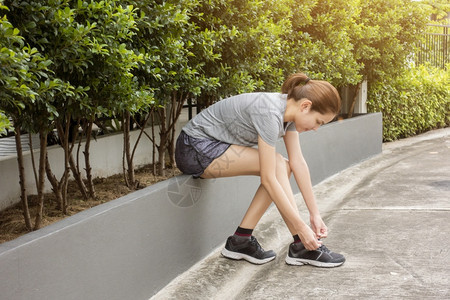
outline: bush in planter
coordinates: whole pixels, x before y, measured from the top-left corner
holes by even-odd
[[[407,63],[407,58],[415,49],[415,44],[425,30],[425,25],[428,21],[429,11],[425,9],[418,3],[407,0],[363,0],[358,4],[359,8],[359,14],[355,19],[355,24],[352,28],[351,34],[351,38],[354,45],[353,53],[356,60],[362,67],[361,73],[364,77],[370,83],[389,77],[394,77],[399,73],[399,69],[405,68]]]
[[[137,31],[135,23],[136,11],[130,6],[123,6],[116,0],[86,2],[66,0],[50,1],[24,1],[6,0],[4,8],[13,25],[18,28],[25,42],[36,48],[49,60],[47,73],[55,77],[69,89],[71,93],[59,92],[44,97],[40,94],[44,108],[51,108],[53,114],[51,118],[43,114],[22,114],[33,121],[37,118],[42,122],[33,128],[57,129],[60,143],[64,150],[64,162],[63,175],[57,179],[49,164],[45,164],[45,170],[62,211],[67,212],[67,185],[70,169],[79,185],[80,191],[87,196],[81,174],[78,158],[74,159],[73,150],[77,141],[78,127],[83,127],[87,139],[84,150],[87,177],[90,195],[94,196],[89,156],[89,142],[93,122],[104,117],[119,116],[130,107],[148,106],[152,99],[147,91],[137,84],[135,78],[131,72],[142,60],[142,55],[128,48],[126,44]]]
[[[47,59],[35,48],[26,45],[19,29],[14,27],[5,14],[0,20],[0,63],[1,67],[0,72],[0,134],[6,126],[11,126],[5,114],[11,118],[14,128],[19,173],[20,195],[25,223],[28,230],[40,228],[43,211],[43,197],[47,135],[50,130],[48,121],[54,119],[58,114],[52,104],[46,100],[58,93],[63,94],[71,93],[70,89],[59,80],[51,77],[51,73],[48,68],[53,62]],[[21,134],[23,130],[33,133],[39,133],[40,141],[40,151],[38,169],[38,173],[34,170],[39,207],[36,213],[36,220],[34,226],[32,225],[30,212],[28,208],[28,201],[25,183],[24,161],[22,153]],[[1,12],[9,11],[8,7],[3,5],[3,1],[0,0],[0,8]]]
[[[450,90],[448,83],[450,78],[449,69],[447,71],[425,66],[420,66],[405,70],[405,71],[389,81],[378,82],[370,86],[368,98],[368,108],[369,112],[381,111],[383,114],[383,139],[387,142],[421,133],[433,129],[450,125]]]
[[[198,16],[196,22],[200,30],[213,33],[214,41],[214,51],[217,51],[218,59],[207,61],[202,70],[207,77],[217,77],[220,84],[213,86],[209,85],[202,88],[201,94],[196,100],[200,106],[205,107],[224,97],[241,93],[265,90],[278,90],[284,77],[282,69],[294,59],[287,53],[283,36],[291,31],[290,21],[286,18],[290,12],[283,7],[288,1],[284,0],[274,1],[237,1],[212,0],[214,1],[202,1],[200,6],[196,8]]]
[[[353,50],[355,46],[353,40],[353,33],[356,29],[355,23],[359,16],[359,12],[360,1],[350,0],[320,0],[302,3],[300,6],[297,0],[291,3],[291,9],[293,14],[292,23],[293,30],[292,34],[293,38],[293,43],[291,47],[297,67],[304,71],[312,78],[330,81],[334,85],[338,87],[356,84],[362,80],[361,72],[362,66],[355,58]]]
[[[0,136],[6,134],[7,130],[11,128],[11,125],[8,118],[4,114],[1,110],[0,113]]]
[[[155,104],[149,108],[145,118],[145,123],[150,119],[150,127],[154,128],[159,127],[159,143],[156,138],[154,129],[148,136],[153,144],[153,174],[165,175],[166,152],[169,153],[170,164],[174,166],[175,127],[182,110],[184,103],[199,93],[201,88],[217,85],[216,77],[206,77],[202,70],[204,65],[217,57],[213,50],[214,43],[212,31],[200,30],[194,21],[199,16],[195,10],[201,3],[197,0],[175,0],[165,1],[131,0],[127,1],[136,8],[141,17],[137,21],[138,32],[133,38],[130,47],[144,56],[144,63],[138,69],[133,72],[141,85],[151,87],[154,94]],[[156,151],[158,155],[158,161],[156,161]]]

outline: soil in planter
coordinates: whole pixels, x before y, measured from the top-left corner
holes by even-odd
[[[82,200],[81,195],[75,182],[70,182],[68,188],[68,212],[65,216],[57,207],[53,193],[45,194],[43,219],[41,224],[41,228],[82,211],[98,205],[118,198],[135,191],[126,187],[122,174],[104,178],[98,178],[94,180],[95,188],[97,196],[96,199],[86,201]],[[28,233],[25,224],[20,203],[19,204],[0,212],[0,243],[15,239],[22,235]],[[138,188],[141,189],[174,176],[181,174],[179,170],[170,168],[166,169],[166,176],[156,176],[151,173],[152,166],[148,165],[136,171],[136,178],[140,183]],[[37,207],[37,203],[35,194],[28,197],[31,217],[34,225],[34,218]]]

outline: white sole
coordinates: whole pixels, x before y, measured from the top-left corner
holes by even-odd
[[[298,266],[305,265],[312,265],[312,266],[328,268],[337,267],[343,264],[345,262],[335,263],[327,263],[311,260],[296,258],[294,258],[287,256],[285,260],[286,263],[290,265],[294,265]]]
[[[261,265],[259,264],[264,264],[273,260],[276,256],[271,257],[264,259],[257,259],[248,255],[236,252],[234,252],[230,251],[225,248],[223,248],[221,252],[221,253],[224,257],[236,260],[241,260],[243,259],[251,263]]]

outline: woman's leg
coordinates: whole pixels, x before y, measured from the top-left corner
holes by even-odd
[[[259,160],[259,154],[257,149],[242,146],[232,145],[226,152],[212,162],[201,177],[204,178],[215,178],[245,175],[260,175]],[[260,185],[239,227],[254,229],[264,213],[273,201],[264,187]],[[298,209],[294,197],[289,180],[291,172],[288,161],[278,154],[276,171],[277,178],[291,203],[293,209]],[[287,226],[293,235],[297,234],[288,220],[282,215]]]
[[[232,145],[224,154],[215,160],[206,170],[202,177],[205,178],[212,178],[243,175],[260,175],[259,159],[259,155],[256,149],[237,146]],[[321,247],[314,251],[308,251],[302,243],[292,243],[289,247],[286,263],[293,265],[298,265],[309,264],[322,267],[333,267],[342,265],[345,261],[345,257],[342,255]],[[264,251],[254,237],[239,241],[232,236],[228,238],[222,253],[225,257],[236,259],[245,259],[253,263],[260,264],[266,263],[273,260],[276,255],[273,251]],[[262,185],[257,191],[253,200],[242,222],[243,226],[247,226],[253,229],[256,225],[270,204],[271,200],[269,195]],[[286,160],[282,156],[278,154],[276,168],[276,176],[285,193],[293,210],[297,208],[289,180],[290,174],[290,170]],[[281,214],[292,235],[299,234],[293,230],[292,224]]]
[[[244,175],[259,175],[260,171],[258,150],[253,148],[235,145],[231,145],[224,153],[213,161],[205,170],[201,177],[202,178],[213,178],[230,177]]]
[[[239,226],[245,228],[254,229],[259,221],[261,219],[265,212],[272,202],[272,200],[267,192],[264,187],[260,185],[250,205]],[[297,234],[294,228],[290,222],[285,218],[283,214],[280,213],[283,219],[292,235]],[[294,209],[298,209],[296,203],[291,201],[291,205],[292,205]]]

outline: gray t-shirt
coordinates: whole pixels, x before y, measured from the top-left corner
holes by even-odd
[[[291,122],[285,125],[283,119],[286,108],[286,101],[287,95],[278,93],[247,93],[224,99],[212,105],[193,118],[182,130],[191,137],[202,139],[213,139],[232,144],[252,147],[258,144],[258,135],[269,145],[274,146],[279,138],[285,135],[286,130],[291,130],[295,131],[295,125]]]

